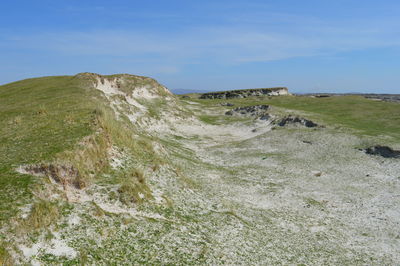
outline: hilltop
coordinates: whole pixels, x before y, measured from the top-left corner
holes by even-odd
[[[240,90],[247,97],[227,97],[228,93],[215,92],[206,97],[191,94],[182,96],[174,95],[164,86],[151,78],[126,74],[106,75],[81,73],[76,75],[29,79],[0,86],[0,264],[156,264],[395,264],[399,259],[398,221],[400,201],[397,195],[400,177],[400,105],[395,102],[376,101],[359,96],[311,97],[290,95],[282,88],[265,93],[261,90]]]

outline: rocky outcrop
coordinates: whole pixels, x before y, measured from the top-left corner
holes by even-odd
[[[377,145],[377,146],[367,148],[365,151],[368,154],[373,155],[377,155],[381,156],[385,158],[400,158],[400,151],[396,150],[394,150],[391,148],[390,147]]]
[[[252,106],[238,107],[226,112],[225,115],[234,116],[253,117],[258,118],[262,120],[268,120],[270,116],[267,112],[267,110],[271,109],[269,105],[254,105],[256,106]]]
[[[215,92],[205,93],[200,96],[200,99],[221,99],[242,98],[246,98],[252,96],[269,96],[284,95],[288,95],[288,89],[284,87],[279,87],[275,88],[261,88],[257,89],[235,90],[227,91]]]
[[[292,124],[302,125],[308,127],[316,127],[319,125],[313,122],[313,121],[302,118],[297,116],[293,116],[289,115],[289,116],[283,118],[276,123],[281,127]]]

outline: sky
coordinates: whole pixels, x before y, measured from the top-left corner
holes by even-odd
[[[126,73],[153,77],[172,90],[179,89],[205,91],[284,86],[297,93],[334,92],[400,93],[400,1],[396,0],[253,0],[187,0],[183,1],[175,0],[140,1],[130,0],[78,0],[1,0],[0,5],[0,84],[32,77],[56,75],[72,75],[82,72],[93,72],[103,74]]]

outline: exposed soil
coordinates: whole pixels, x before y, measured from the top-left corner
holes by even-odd
[[[261,96],[268,95],[266,96],[279,95],[287,95],[288,93],[288,89],[284,87],[279,87],[277,88],[267,88],[253,89],[239,90],[225,91],[215,92],[205,93],[200,96],[200,99],[223,99],[240,98],[244,98],[252,96]]]
[[[291,124],[297,124],[302,125],[308,127],[316,127],[319,125],[310,120],[296,116],[292,116],[290,115],[280,120],[277,124],[282,127]]]
[[[268,105],[254,105],[256,106],[252,106],[238,107],[226,112],[225,115],[233,116],[234,115],[239,116],[260,118],[261,120],[265,120],[269,119],[269,116],[267,112],[270,108],[270,106]]]
[[[23,170],[27,173],[34,175],[42,175],[47,176],[53,180],[57,183],[63,185],[64,187],[68,185],[68,186],[72,186],[78,189],[83,189],[86,185],[81,176],[78,170],[73,166],[62,165],[50,164],[41,164],[39,165],[34,165],[26,166]]]
[[[385,158],[400,158],[400,151],[396,150],[394,150],[391,148],[387,146],[382,146],[378,145],[376,146],[367,148],[365,151],[368,154],[373,155],[377,155],[381,156]]]

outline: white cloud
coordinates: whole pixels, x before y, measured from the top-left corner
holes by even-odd
[[[289,58],[320,55],[329,56],[340,52],[378,47],[400,46],[399,24],[389,18],[384,21],[353,21],[346,26],[346,22],[337,22],[331,25],[315,19],[307,19],[297,22],[291,20],[291,26],[287,25],[273,28],[248,22],[238,26],[233,25],[216,27],[192,27],[173,33],[154,30],[101,30],[93,31],[40,33],[33,35],[10,36],[6,42],[10,45],[25,48],[49,51],[70,55],[83,55],[130,57],[137,62],[145,62],[164,63],[160,68],[175,73],[181,65],[208,62],[223,64],[239,64],[245,62],[255,62],[288,59]],[[297,19],[301,18],[287,16],[284,20]],[[239,19],[245,20],[246,16]]]

